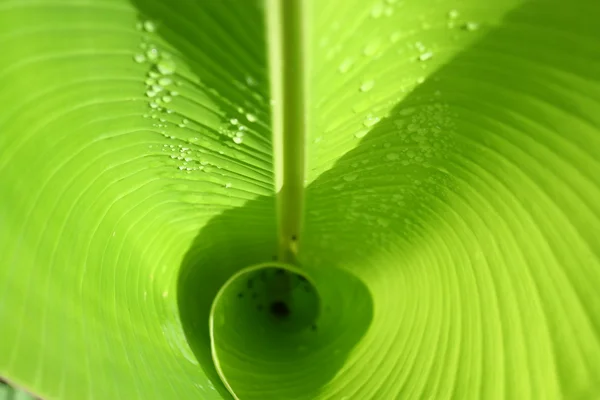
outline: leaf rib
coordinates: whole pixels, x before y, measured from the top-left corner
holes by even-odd
[[[306,53],[306,2],[301,0],[269,0],[267,18],[272,106],[272,116],[275,174],[275,186],[277,194],[277,207],[279,250],[279,261],[294,264],[303,220],[306,140],[307,132]]]

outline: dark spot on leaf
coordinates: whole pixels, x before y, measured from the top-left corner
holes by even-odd
[[[292,241],[296,241],[297,240],[297,236],[296,235],[292,235],[291,238]]]
[[[247,285],[248,289],[252,289],[253,285],[253,283],[252,279],[250,279],[247,281]]]
[[[258,294],[257,293],[253,293],[252,296],[253,299],[257,299],[258,298]]]
[[[300,275],[298,275],[298,279],[301,281],[306,282],[307,280],[304,276]]]
[[[317,328],[316,324],[312,324],[311,329],[312,331],[316,331],[317,329]]]
[[[238,298],[243,298],[243,293],[239,292],[241,293],[238,293]]]
[[[286,270],[282,268],[278,268],[276,272],[277,274],[281,275],[285,274]]]
[[[290,310],[286,303],[282,301],[276,301],[272,303],[271,302],[270,310],[273,315],[278,318],[285,318],[290,315]]]

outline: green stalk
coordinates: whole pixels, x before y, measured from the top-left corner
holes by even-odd
[[[272,104],[272,118],[274,149],[275,177],[279,246],[279,258],[281,262],[295,264],[302,227],[304,202],[305,152],[307,129],[306,40],[305,34],[306,4],[305,0],[267,0],[269,58]]]

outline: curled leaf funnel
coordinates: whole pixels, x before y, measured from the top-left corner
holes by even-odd
[[[600,6],[596,0],[377,0],[279,1],[197,0],[0,0],[0,376],[11,384],[46,399],[593,399],[600,396]],[[22,393],[1,385],[0,397]]]

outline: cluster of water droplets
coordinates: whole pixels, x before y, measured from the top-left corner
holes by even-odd
[[[444,158],[451,147],[455,124],[449,105],[442,103],[435,103],[416,108],[410,107],[399,111],[393,120],[396,134],[404,145],[399,154],[391,153],[387,155],[388,160],[393,159],[402,159],[402,165],[418,164],[429,167],[428,160],[435,158]]]
[[[460,18],[460,13],[457,9],[453,9],[448,12],[447,17],[447,24],[448,28],[452,29],[459,28],[463,30],[472,32],[478,30],[480,26],[480,24],[476,22],[472,21],[465,21]]]
[[[238,145],[242,144],[249,129],[249,125],[257,122],[257,118],[255,114],[246,110],[242,107],[237,107],[237,114],[227,119],[219,129],[219,133],[231,139],[234,144]]]
[[[340,213],[343,219],[386,229],[397,225],[405,233],[417,228],[422,213],[427,212],[419,205],[424,193],[438,194],[447,189],[449,180],[448,172],[444,167],[455,143],[456,116],[449,105],[441,102],[407,107],[394,111],[383,120],[373,116],[369,123],[381,122],[381,131],[372,141],[361,144],[370,148],[363,153],[358,155],[355,161],[349,161],[347,171],[331,184],[332,189],[340,192],[340,195],[351,194]],[[385,230],[374,230],[385,236]],[[374,236],[370,238],[375,242],[380,239]]]
[[[154,117],[160,113],[173,113],[169,106],[179,94],[176,88],[181,83],[175,80],[176,62],[168,52],[162,50],[156,45],[152,43],[153,36],[156,31],[157,27],[156,23],[149,20],[137,23],[137,29],[144,33],[143,40],[140,44],[140,52],[134,54],[133,58],[135,62],[141,64],[145,63],[149,66],[145,82],[145,96],[147,97],[150,113],[146,115]]]
[[[377,18],[388,17],[392,16],[394,13],[394,5],[399,5],[403,2],[396,0],[382,0],[384,1],[379,1],[375,3],[371,9],[370,14],[371,17],[377,19]]]

